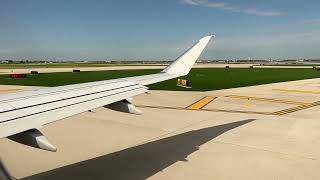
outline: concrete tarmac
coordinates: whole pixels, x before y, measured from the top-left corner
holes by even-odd
[[[7,139],[0,139],[0,155],[11,176],[17,179],[35,180],[50,179],[134,179],[171,180],[216,179],[284,179],[320,179],[320,174],[317,170],[320,165],[320,122],[318,118],[320,114],[320,106],[316,105],[282,115],[273,114],[276,112],[300,106],[299,103],[312,103],[320,101],[320,79],[305,80],[215,91],[205,92],[185,92],[153,91],[149,94],[145,94],[134,97],[134,103],[145,113],[141,115],[134,115],[117,112],[100,107],[92,112],[87,112],[47,125],[41,130],[53,144],[58,147],[58,152],[54,153],[44,151],[18,144]],[[213,101],[200,109],[190,111],[186,107],[207,96],[216,97]],[[0,86],[0,90],[13,89],[24,89],[20,86]],[[234,98],[239,96],[251,98]]]

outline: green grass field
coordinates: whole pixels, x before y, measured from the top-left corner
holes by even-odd
[[[320,78],[320,71],[312,69],[284,69],[268,68],[264,69],[236,68],[224,69],[226,68],[208,68],[202,69],[194,69],[184,78],[190,81],[192,88],[188,89],[176,86],[176,79],[170,80],[148,86],[154,90],[164,90],[205,91],[223,89],[241,87],[257,85],[280,82],[316,78]],[[0,75],[0,84],[13,85],[44,86],[56,86],[104,80],[125,77],[149,74],[158,72],[161,70],[121,70],[117,71],[101,71],[89,72],[71,73],[67,72],[59,73],[51,73],[35,75],[29,75],[24,79],[10,79],[8,75]]]

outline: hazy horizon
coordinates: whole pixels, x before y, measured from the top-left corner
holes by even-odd
[[[200,59],[220,59],[320,59],[320,13],[318,9],[320,2],[315,0],[304,2],[296,0],[270,1],[254,0],[244,0],[240,2],[235,0],[166,0],[158,1],[154,0],[126,1],[120,0],[98,1],[72,0],[68,1],[58,0],[53,1],[45,0],[30,0],[26,1],[12,0],[3,0],[0,9],[0,59],[11,59],[18,60],[22,59],[39,60],[100,60],[104,59],[119,60],[173,60],[204,35],[216,34],[216,38],[211,43]]]

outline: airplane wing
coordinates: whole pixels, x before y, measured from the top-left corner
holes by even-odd
[[[42,126],[67,117],[104,106],[116,110],[136,114],[142,113],[130,102],[130,97],[147,92],[146,85],[167,80],[188,74],[192,67],[213,36],[206,36],[201,39],[164,70],[157,74],[148,75],[125,78],[64,86],[38,89],[5,94],[0,94],[0,138],[8,137],[10,139],[20,143],[46,150],[53,151],[57,150],[54,146],[50,144],[43,134],[39,130]]]

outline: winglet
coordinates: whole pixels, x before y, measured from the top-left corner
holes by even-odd
[[[209,42],[212,37],[214,37],[213,35],[211,36],[207,36],[202,38],[195,44],[183,54],[178,58],[171,64],[162,71],[162,72],[175,75],[178,76],[183,76],[188,74],[192,67],[199,57]]]

